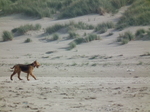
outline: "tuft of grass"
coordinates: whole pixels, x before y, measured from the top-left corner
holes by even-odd
[[[7,31],[3,31],[3,36],[2,34],[3,40],[4,41],[8,41],[13,40],[13,34],[11,32]]]
[[[68,39],[74,39],[78,37],[79,35],[76,33],[72,31],[70,31],[69,34]]]
[[[111,32],[106,36],[112,36],[114,34]]]
[[[78,64],[74,62],[71,66],[76,66]]]
[[[94,63],[90,66],[98,66],[96,65],[98,64]]]
[[[17,28],[12,29],[13,34],[14,33],[19,33],[17,34],[22,35],[26,33],[31,30],[40,30],[41,29],[41,25],[39,24],[34,25],[30,24],[26,24],[26,25],[21,26]]]
[[[143,62],[141,61],[136,65],[143,65]]]
[[[85,39],[81,37],[77,38],[73,41],[77,44],[80,44],[85,42]]]
[[[100,36],[98,36],[95,34],[90,34],[85,38],[85,42],[89,42],[95,40],[101,40]]]
[[[69,44],[69,48],[68,49],[70,50],[76,47],[76,45],[88,42],[95,40],[100,40],[101,39],[100,36],[95,35],[97,34],[89,34],[87,37],[83,38],[84,37],[79,37],[75,39],[70,43]]]
[[[135,38],[138,39],[149,40],[150,38],[150,30],[140,29],[138,29],[135,34]]]
[[[56,24],[52,26],[48,27],[45,29],[45,33],[51,34],[56,32],[64,28],[66,28],[68,30],[70,37],[68,37],[72,39],[72,36],[77,36],[73,31],[73,30],[78,29],[82,29],[89,30],[94,29],[94,26],[92,25],[87,24],[83,22],[74,23],[76,22],[72,21],[69,21],[71,22],[64,24],[66,25],[60,24]]]
[[[119,42],[121,42],[121,44],[126,44],[130,41],[135,39],[135,36],[129,31],[125,32],[124,34],[120,34],[117,40]]]
[[[70,43],[69,44],[68,50],[70,50],[76,47],[76,43],[74,41]]]
[[[135,36],[142,36],[145,32],[146,34],[146,30],[144,29],[140,29],[136,31]]]
[[[99,32],[100,34],[103,33],[107,32],[107,29],[114,28],[115,26],[113,22],[105,22],[107,23],[102,23],[97,25],[94,30],[95,32]]]
[[[94,29],[94,26],[92,25],[90,25],[80,21],[81,22],[75,23],[73,24],[75,28],[82,29],[91,30],[89,29]]]
[[[122,46],[123,45],[128,43],[129,41],[129,39],[125,38],[124,37],[121,41]]]
[[[24,43],[28,43],[33,41],[29,38],[27,38],[24,42]]]
[[[136,38],[136,39],[140,39],[144,37],[144,35],[146,32],[146,30],[144,29],[138,29],[135,34]]]
[[[56,24],[52,26],[45,29],[45,32],[49,34],[51,34],[58,31],[59,30],[66,27],[65,26],[65,25],[60,24]]]
[[[54,35],[53,33],[52,41],[54,41],[59,39],[59,35],[55,33]]]

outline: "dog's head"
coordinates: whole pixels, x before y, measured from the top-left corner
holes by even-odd
[[[35,61],[33,62],[34,66],[38,68],[40,65],[37,61]]]

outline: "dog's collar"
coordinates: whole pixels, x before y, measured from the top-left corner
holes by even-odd
[[[35,64],[34,63],[30,64],[34,67],[35,67]]]

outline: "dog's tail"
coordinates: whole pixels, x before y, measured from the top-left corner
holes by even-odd
[[[15,64],[14,66],[10,69],[14,69],[15,68]]]

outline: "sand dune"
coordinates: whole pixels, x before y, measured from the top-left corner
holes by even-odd
[[[51,26],[57,23],[63,24],[72,21],[78,22],[81,21],[89,24],[96,25],[99,23],[110,21],[116,23],[126,9],[128,7],[123,7],[116,15],[107,14],[103,16],[94,14],[92,15],[87,15],[70,19],[58,20],[47,18],[39,19],[26,17],[20,14],[16,14],[4,17],[0,17],[0,36],[4,30],[10,31],[14,28],[27,24],[34,24],[38,23],[42,25],[42,29],[39,31],[31,31],[22,36],[18,36],[13,39],[13,41],[4,42],[0,42],[0,112],[18,112],[22,111],[35,112],[49,112],[50,110],[53,112],[149,112],[150,110],[149,104],[150,94],[150,72],[149,63],[150,56],[143,55],[149,51],[150,45],[150,41],[132,41],[125,45],[119,45],[116,41],[119,34],[127,31],[131,31],[134,33],[137,29],[142,28],[148,29],[148,27],[139,26],[137,27],[130,27],[122,31],[114,31],[112,28],[102,35],[98,34],[102,39],[79,45],[74,49],[69,51],[65,49],[72,40],[64,40],[64,37],[68,36],[68,34],[61,32],[58,33],[61,38],[59,40],[51,42],[46,42],[42,40],[46,38],[44,34],[44,28]],[[38,80],[31,79],[31,81],[26,81],[26,74],[21,73],[22,82],[17,79],[17,75],[13,77],[15,81],[10,81],[9,78],[12,72],[11,67],[17,63],[24,64],[31,63],[36,60],[42,65],[38,69],[34,68],[34,73]],[[81,35],[92,32],[91,30],[77,30],[76,32]],[[24,43],[24,40],[29,37],[32,39],[32,43]],[[107,36],[110,32],[114,32],[112,36]]]

